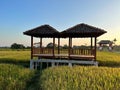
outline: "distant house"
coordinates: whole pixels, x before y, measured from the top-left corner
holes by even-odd
[[[108,44],[108,49],[111,50],[112,50],[113,41],[107,40],[100,40],[102,41],[98,42],[99,46],[99,50],[103,50],[103,46],[107,46]]]

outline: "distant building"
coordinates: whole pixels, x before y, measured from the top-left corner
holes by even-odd
[[[99,50],[103,50],[103,46],[108,46],[108,51],[109,49],[111,51],[113,48],[112,44],[113,46],[113,41],[107,40],[100,40],[102,41],[98,42],[99,46]]]

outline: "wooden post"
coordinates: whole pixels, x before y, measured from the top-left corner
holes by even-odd
[[[31,36],[31,59],[33,59],[33,36]]]
[[[40,39],[40,55],[42,52],[42,36]]]
[[[70,50],[70,55],[72,52],[72,39],[71,37],[71,41]]]
[[[91,55],[93,55],[93,41],[91,36]]]
[[[53,56],[55,56],[55,38],[53,38]]]
[[[58,54],[60,54],[60,38],[58,38]]]
[[[72,37],[71,39],[71,49],[72,47]]]
[[[96,52],[97,52],[96,48],[96,44],[97,38],[95,36],[95,43],[94,41],[95,49],[95,53],[94,51],[95,58],[95,62],[96,60]]]
[[[68,55],[68,59],[70,59],[71,49],[71,38],[69,36],[69,46]]]

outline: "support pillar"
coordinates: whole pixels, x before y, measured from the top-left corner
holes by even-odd
[[[53,56],[55,56],[55,38],[53,38]]]
[[[70,59],[71,49],[71,48],[72,42],[71,44],[72,39],[71,41],[72,38],[69,37],[69,46],[68,55],[68,59]]]
[[[71,39],[71,45],[70,45],[72,49],[72,37]]]
[[[40,54],[42,54],[42,36],[40,39]]]
[[[93,55],[93,41],[91,36],[91,55]]]
[[[68,63],[68,66],[72,67],[72,63]]]
[[[95,49],[95,53],[94,51],[95,58],[95,62],[96,60],[96,55],[97,49],[96,51],[97,46],[96,45],[97,41],[97,37],[95,37],[95,43],[94,41]]]
[[[52,67],[55,67],[55,62],[52,62]]]
[[[60,54],[60,38],[58,38],[58,54]]]
[[[31,59],[33,59],[33,36],[31,36]]]
[[[70,38],[70,53],[71,55],[72,43],[72,38]]]

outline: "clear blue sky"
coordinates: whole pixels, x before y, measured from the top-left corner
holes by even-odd
[[[49,24],[54,27],[58,30],[61,31],[66,29],[70,27],[80,23],[84,23],[98,27],[106,30],[108,33],[98,38],[99,40],[104,39],[108,39],[112,40],[116,37],[118,41],[115,43],[120,44],[120,0],[0,0],[0,46],[9,46],[13,43],[15,42],[17,43],[21,43],[25,45],[30,45],[30,37],[23,35],[23,32],[32,28],[45,24]]]

